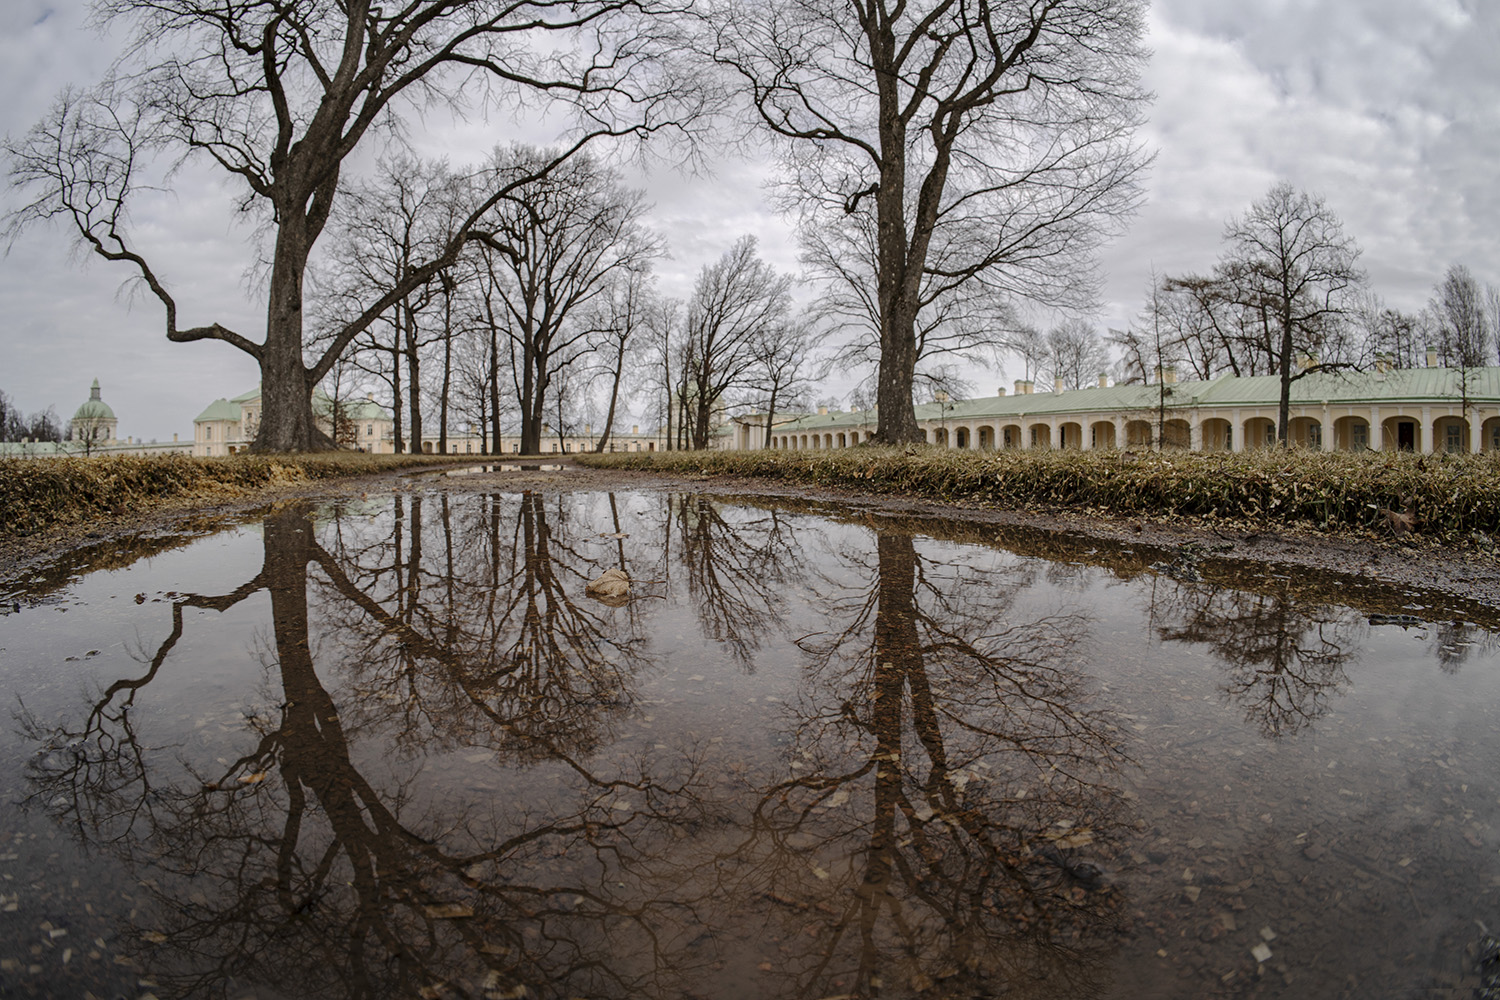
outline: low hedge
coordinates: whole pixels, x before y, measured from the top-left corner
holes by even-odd
[[[1262,525],[1294,525],[1324,530],[1375,529],[1388,534],[1405,531],[1383,512],[1414,508],[1414,533],[1449,542],[1472,540],[1485,546],[1500,528],[1500,456],[1328,453],[1299,450],[1259,450],[1236,454],[1176,452],[1156,453],[1057,451],[1008,451],[983,453],[916,446],[905,448],[861,446],[827,451],[614,453],[579,457],[579,462],[594,467],[692,474],[774,478],[798,485],[845,488],[937,500],[981,503],[1010,509],[1045,508],[1120,515],[1202,519]]]
[[[287,485],[441,462],[446,458],[427,455],[374,456],[361,454],[332,453],[292,456],[245,455],[222,458],[193,458],[179,455],[139,457],[0,458],[0,535],[29,535],[52,526],[79,523],[97,516],[127,512],[167,500],[198,497],[207,498],[244,494],[268,486]]]

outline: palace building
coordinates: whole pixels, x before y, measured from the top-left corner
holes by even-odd
[[[1275,445],[1279,392],[1278,376],[1220,376],[1209,380],[1177,382],[1169,369],[1151,384],[1107,385],[1102,375],[1099,386],[1070,391],[1034,392],[1031,382],[1017,380],[1014,393],[966,400],[940,400],[916,406],[916,416],[929,444],[982,451],[1019,448],[1146,449],[1158,443],[1167,448],[1230,452]],[[1424,368],[1312,373],[1290,383],[1289,442],[1294,446],[1317,450],[1447,452],[1500,452],[1500,367],[1455,369],[1432,366]],[[873,438],[879,414],[873,411],[827,411],[779,422],[773,431],[772,448],[847,448]],[[741,428],[736,447],[761,447],[763,428]]]

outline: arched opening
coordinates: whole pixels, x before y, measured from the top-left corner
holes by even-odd
[[[931,431],[931,443],[940,447],[948,447],[949,433],[946,428],[940,427]]]
[[[1202,447],[1204,451],[1215,452],[1227,452],[1232,451],[1232,425],[1229,420],[1222,418],[1207,418],[1202,425]]]
[[[1183,450],[1191,448],[1191,427],[1187,420],[1179,418],[1174,418],[1164,422],[1162,426],[1162,445],[1164,449],[1169,448]]]
[[[1052,445],[1052,433],[1049,425],[1039,423],[1031,426],[1029,436],[1029,447],[1036,449],[1050,449]]]
[[[1096,421],[1090,425],[1089,431],[1091,436],[1091,448],[1098,449],[1112,449],[1117,447],[1115,436],[1115,426],[1113,421]]]
[[[1382,423],[1383,447],[1385,451],[1416,451],[1419,438],[1417,421],[1409,417],[1398,416],[1385,419]]]
[[[428,441],[424,441],[422,444],[422,452],[425,454],[432,454],[433,450],[432,442]]]
[[[1126,423],[1126,447],[1130,449],[1150,449],[1153,444],[1154,437],[1152,425],[1149,421],[1141,420],[1131,420]]]
[[[832,433],[824,434],[824,447],[831,450],[834,445],[834,437]]]
[[[1481,427],[1481,450],[1487,453],[1500,451],[1500,417],[1492,417],[1484,421]]]
[[[1323,429],[1321,423],[1314,418],[1302,416],[1293,418],[1288,422],[1288,442],[1290,446],[1315,450],[1322,450],[1323,444]]]
[[[960,449],[968,449],[970,446],[970,433],[968,428],[964,427],[955,428],[955,446]]]
[[[1437,419],[1434,423],[1434,450],[1454,454],[1466,453],[1469,449],[1469,428],[1467,420],[1460,416],[1446,416]]]
[[[1077,450],[1082,448],[1082,426],[1075,422],[1066,422],[1059,427],[1059,447],[1065,449],[1072,449]]]
[[[1370,448],[1370,426],[1367,420],[1356,416],[1345,416],[1335,420],[1333,426],[1333,448],[1339,451],[1364,451]]]
[[[987,452],[995,450],[995,431],[993,427],[989,426],[980,426],[978,433],[979,447],[981,451]]]
[[[1276,443],[1276,424],[1273,420],[1263,417],[1255,417],[1246,421],[1244,425],[1244,441],[1246,449],[1257,449],[1274,447]]]
[[[1000,435],[1001,447],[1006,450],[1019,449],[1022,445],[1022,428],[1018,425],[1013,424],[1002,427]]]
[[[836,446],[840,449],[847,448],[847,439],[845,433],[841,432],[836,436]]]

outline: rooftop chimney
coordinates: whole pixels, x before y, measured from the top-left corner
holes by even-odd
[[[1100,372],[1098,375],[1098,387],[1103,388],[1108,387],[1108,375],[1104,372]]]
[[[1007,390],[1003,386],[998,388],[997,395],[999,397],[1006,397]]]
[[[1438,351],[1436,347],[1429,345],[1426,348],[1426,366],[1430,368],[1438,367]]]
[[[1161,384],[1175,384],[1177,380],[1176,370],[1174,365],[1157,366],[1155,370],[1157,382]]]
[[[827,406],[818,406],[818,415],[825,415],[829,412]]]
[[[639,425],[632,425],[631,432],[632,435],[639,435]]]
[[[173,442],[178,442],[178,434],[174,432],[173,437]]]

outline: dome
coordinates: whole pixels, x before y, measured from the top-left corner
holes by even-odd
[[[91,397],[78,408],[72,419],[76,421],[81,420],[97,420],[102,419],[115,420],[116,416],[111,407],[102,400],[99,382],[96,378],[91,386]]]

